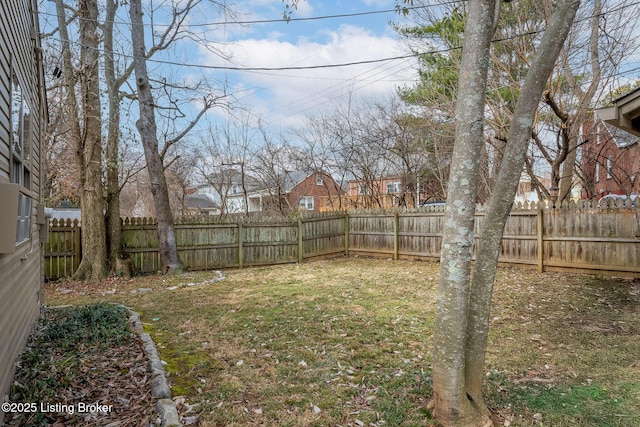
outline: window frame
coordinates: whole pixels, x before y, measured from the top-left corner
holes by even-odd
[[[397,181],[392,181],[394,182],[387,182],[385,186],[386,194],[397,194],[401,192],[401,182]],[[391,191],[391,190],[395,190],[396,191]]]
[[[9,158],[10,162],[9,173],[9,183],[18,185],[18,207],[16,213],[16,228],[15,243],[16,247],[32,239],[31,231],[34,200],[31,190],[31,181],[33,134],[33,124],[31,103],[27,92],[22,84],[14,65],[12,55],[9,68],[10,76],[9,86],[10,90],[9,116],[10,120],[10,128],[9,139],[10,151]]]
[[[306,195],[299,198],[299,208],[302,210],[313,211],[315,207],[314,198],[314,196],[310,196]]]
[[[10,84],[10,116],[11,120],[10,129],[10,160],[11,164],[10,171],[10,182],[18,184],[27,190],[31,190],[31,170],[32,130],[31,108],[30,103],[15,71],[13,65],[10,68],[11,75]]]

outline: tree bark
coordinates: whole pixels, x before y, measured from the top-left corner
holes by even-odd
[[[594,6],[589,43],[589,51],[591,58],[591,82],[586,91],[583,91],[581,85],[577,82],[573,72],[569,66],[565,66],[564,74],[568,82],[573,89],[575,95],[579,100],[579,104],[571,121],[571,128],[569,132],[569,151],[562,167],[562,174],[559,185],[559,194],[558,201],[560,202],[571,199],[571,191],[573,187],[575,165],[578,157],[577,153],[578,149],[579,130],[582,125],[587,119],[588,110],[600,84],[601,78],[601,68],[598,41],[601,31],[600,26],[600,22],[602,18],[602,9],[601,0],[594,0]],[[568,58],[565,63],[569,62]]]
[[[159,151],[155,118],[154,101],[147,72],[141,0],[130,0],[130,11],[133,57],[140,114],[140,118],[135,124],[140,134],[144,151],[157,220],[160,261],[163,273],[183,271],[184,267],[178,256],[175,235],[172,211],[170,205],[166,180],[162,160]]]
[[[492,293],[503,231],[510,212],[526,157],[528,145],[531,138],[533,122],[544,89],[571,26],[580,3],[580,0],[564,0],[557,4],[533,62],[527,73],[516,105],[498,178],[484,218],[484,222],[479,238],[476,258],[469,296],[469,310],[467,320],[466,340],[465,381],[467,395],[475,402],[482,402],[482,384],[490,315]]]
[[[64,8],[62,0],[55,0],[60,34],[63,45],[63,61],[69,118],[70,134],[75,146],[75,156],[78,169],[78,180],[81,186],[80,201],[82,216],[82,245],[83,255],[82,260],[73,278],[79,280],[99,281],[106,276],[107,268],[102,177],[101,117],[99,83],[99,38],[97,28],[98,7],[96,0],[78,0],[78,13],[80,20],[80,69],[79,73],[82,108],[78,107],[77,99],[75,94],[76,74],[72,62]]]
[[[104,46],[105,82],[107,87],[109,120],[107,128],[106,161],[106,225],[108,258],[111,274],[129,276],[131,271],[119,267],[123,264],[118,261],[121,254],[121,233],[119,164],[120,120],[120,105],[119,86],[115,72],[113,31],[115,16],[118,6],[118,0],[106,0],[106,12],[104,24]]]
[[[490,57],[490,45],[498,15],[499,0],[473,0],[468,2],[468,11],[465,29],[462,62],[459,73],[458,96],[456,107],[456,135],[448,187],[442,246],[440,276],[437,298],[433,356],[433,390],[434,417],[445,426],[475,426],[492,425],[486,408],[477,406],[466,394],[465,379],[465,337],[467,327],[468,295],[474,234],[475,207],[478,188],[477,184],[483,143],[485,94]]]

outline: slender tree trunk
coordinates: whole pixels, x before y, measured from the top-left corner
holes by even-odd
[[[475,209],[481,153],[483,144],[485,91],[490,60],[490,46],[497,19],[500,0],[470,0],[468,4],[468,15],[464,36],[463,54],[459,77],[458,97],[456,107],[456,136],[449,180],[441,256],[440,279],[437,295],[433,358],[434,415],[442,425],[458,427],[492,425],[487,410],[483,406],[479,407],[467,396],[465,384],[465,337],[467,325],[468,295],[474,232]]]
[[[579,129],[587,118],[587,112],[600,84],[602,72],[601,71],[598,41],[601,31],[600,26],[600,22],[602,18],[602,7],[601,0],[594,0],[594,9],[592,15],[589,53],[591,57],[591,82],[585,93],[577,81],[570,67],[566,66],[564,74],[569,84],[573,89],[575,95],[580,101],[573,118],[571,121],[571,128],[569,134],[569,152],[562,166],[562,176],[560,180],[558,202],[570,199],[573,186],[573,181],[579,141]]]
[[[156,214],[159,243],[160,262],[164,273],[182,271],[184,267],[178,256],[174,228],[173,217],[170,205],[166,180],[162,160],[158,149],[157,130],[155,119],[154,101],[148,76],[146,62],[141,0],[130,0],[130,17],[132,25],[132,39],[133,57],[140,113],[140,118],[136,123],[142,141]]]
[[[75,92],[75,74],[69,48],[69,40],[62,0],[56,0],[56,6],[60,33],[63,46],[63,64],[69,116],[70,135],[75,145],[75,154],[78,171],[78,179],[81,186],[80,201],[82,216],[82,260],[73,279],[98,281],[106,277],[106,253],[102,175],[102,154],[100,97],[99,86],[99,38],[97,28],[98,7],[96,0],[78,0],[78,12],[80,20],[80,72],[79,72],[82,109],[78,108]]]
[[[483,402],[482,391],[483,373],[489,325],[492,292],[503,231],[511,209],[525,160],[533,123],[543,91],[571,26],[580,3],[580,0],[565,0],[558,3],[539,47],[536,57],[528,71],[517,102],[497,180],[488,207],[479,239],[469,298],[469,308],[466,338],[466,358],[465,362],[466,382],[466,394],[475,402]]]

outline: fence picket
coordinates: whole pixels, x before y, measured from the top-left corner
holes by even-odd
[[[265,219],[230,222],[208,219],[191,220],[181,217],[175,224],[180,257],[189,269],[240,268],[247,266],[297,262],[314,257],[342,254],[354,254],[403,258],[422,258],[439,259],[444,215],[443,207],[430,207],[425,209],[394,211],[371,210],[303,215],[295,219]],[[499,259],[503,264],[528,265],[541,271],[552,270],[607,274],[640,277],[640,206],[599,208],[590,203],[571,203],[562,208],[553,209],[545,204],[516,205],[506,225]],[[45,247],[45,278],[52,279],[71,276],[81,261],[80,240],[81,227],[78,220],[55,220],[50,221],[49,240]],[[123,222],[123,248],[131,257],[134,271],[145,273],[159,271],[159,261],[156,222],[153,218],[125,218]],[[485,214],[480,208],[476,214],[477,232]]]

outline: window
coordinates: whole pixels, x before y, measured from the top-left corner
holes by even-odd
[[[238,194],[240,193],[240,189],[238,185],[236,184],[232,184],[231,189],[231,194]]]
[[[399,182],[390,182],[386,184],[386,193],[389,194],[400,193],[401,183]]]
[[[31,184],[30,168],[31,154],[31,115],[30,107],[16,74],[12,72],[11,79],[11,132],[10,136],[11,146],[11,158],[10,181],[29,191]],[[16,231],[15,236],[17,244],[27,241],[30,237],[32,200],[28,193],[21,190],[17,193]]]
[[[16,244],[21,243],[29,239],[30,235],[32,199],[28,196],[22,193],[19,193],[18,198],[17,228],[16,231]]]
[[[595,168],[595,181],[596,183],[600,181],[600,164],[598,163],[596,163]]]
[[[319,186],[323,186],[324,184],[323,178],[321,174],[316,174],[316,185]]]
[[[304,196],[300,198],[300,201],[299,206],[301,210],[314,210],[314,197],[312,196]]]
[[[367,184],[363,184],[359,186],[358,190],[358,194],[361,195],[368,195],[369,193],[369,187]]]
[[[613,166],[612,157],[610,156],[607,157],[606,171],[607,175],[606,174],[607,179],[611,179],[612,177],[612,170]]]
[[[11,90],[11,149],[12,153],[11,157],[12,161],[11,170],[11,182],[18,184],[28,189],[30,188],[31,127],[30,108],[22,90],[16,75],[12,73]]]

